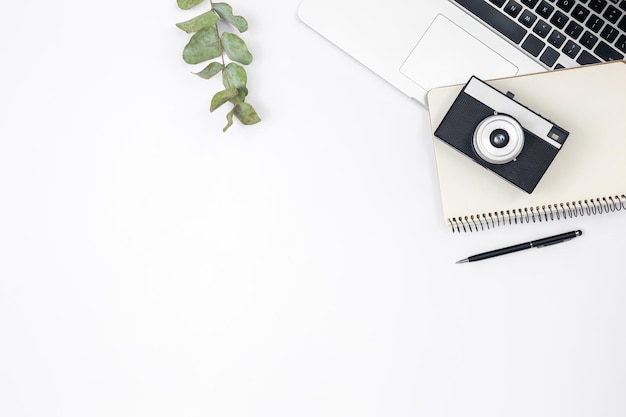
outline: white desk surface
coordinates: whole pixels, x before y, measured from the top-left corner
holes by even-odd
[[[141,416],[290,417],[296,416],[569,417],[626,415],[626,282],[624,276],[625,212],[556,222],[506,227],[482,233],[452,234],[443,223],[426,109],[414,103],[301,23],[296,16],[298,1],[231,2],[236,12],[246,16],[251,28],[243,36],[256,59],[248,68],[249,99],[264,121],[249,128],[237,123],[223,135],[226,108],[209,114],[209,100],[220,84],[195,77],[180,55],[189,37],[173,25],[198,13],[178,10],[175,1],[108,1],[96,5],[60,0],[5,3],[0,34],[3,61],[0,93],[0,415],[15,417]],[[530,250],[473,264],[456,265],[455,261],[478,252],[580,228],[585,236],[558,246]]]

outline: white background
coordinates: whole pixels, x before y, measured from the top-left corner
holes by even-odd
[[[500,228],[481,233],[451,234],[443,221],[426,109],[404,96],[301,23],[296,16],[298,1],[232,2],[235,12],[248,18],[250,30],[242,35],[255,58],[248,70],[249,99],[264,121],[247,128],[237,123],[223,135],[226,107],[209,114],[209,100],[220,87],[219,81],[198,79],[180,56],[189,36],[173,25],[207,9],[180,11],[174,1],[39,1],[5,3],[0,21],[0,48],[3,60],[0,92],[0,415],[9,417],[148,416],[281,417],[450,416],[626,416],[626,285],[623,272],[625,213]],[[459,266],[453,262],[474,253],[580,228],[585,235],[568,243]]]

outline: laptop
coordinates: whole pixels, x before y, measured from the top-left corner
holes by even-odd
[[[404,93],[425,106],[427,92],[434,87],[465,83],[472,75],[485,80],[615,60],[623,60],[626,53],[626,0],[385,0],[302,0],[297,13],[303,22]]]

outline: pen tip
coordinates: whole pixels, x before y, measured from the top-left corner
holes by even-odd
[[[468,259],[464,259],[457,261],[456,264],[467,263],[468,261]]]

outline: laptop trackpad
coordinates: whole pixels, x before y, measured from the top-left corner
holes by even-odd
[[[433,21],[430,26],[399,70],[427,91],[435,87],[459,84],[464,84],[473,75],[485,80],[511,76],[517,74],[518,68],[454,23],[442,15],[438,15]]]

